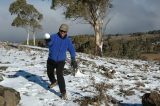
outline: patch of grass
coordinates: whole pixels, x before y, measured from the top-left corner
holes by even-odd
[[[123,93],[123,96],[130,96],[135,94],[135,91],[129,90],[120,89],[120,92]]]
[[[0,66],[0,70],[4,71],[9,67],[6,66]]]
[[[138,87],[143,86],[141,87],[145,87],[145,84],[141,82],[137,82],[134,84]]]
[[[98,101],[99,101],[98,98],[98,96],[92,97],[84,96],[86,97],[82,97],[84,98],[74,100],[74,102],[78,102],[80,105],[81,106],[86,106],[90,105],[99,106],[100,105]]]

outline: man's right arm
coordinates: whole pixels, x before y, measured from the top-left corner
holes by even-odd
[[[45,40],[45,43],[48,48],[51,44],[52,43],[51,40],[52,39],[50,34],[46,33],[44,36]]]

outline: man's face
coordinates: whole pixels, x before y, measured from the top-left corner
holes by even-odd
[[[67,34],[67,31],[59,30],[59,32],[62,38]]]

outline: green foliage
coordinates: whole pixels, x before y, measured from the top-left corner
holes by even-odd
[[[17,15],[17,16],[13,21],[11,25],[16,27],[20,27],[25,28],[28,34],[27,41],[27,45],[29,44],[28,39],[29,41],[29,32],[32,31],[33,33],[34,43],[35,41],[35,35],[37,30],[41,30],[42,28],[42,24],[41,26],[40,22],[43,18],[43,15],[39,12],[38,11],[33,5],[29,4],[27,4],[26,0],[18,0],[14,1],[14,2],[10,4],[9,11],[11,14],[12,15]]]
[[[67,18],[72,18],[76,19],[81,18],[87,22],[89,22],[89,24],[95,24],[95,22],[99,19],[103,20],[106,16],[106,13],[108,9],[106,9],[111,7],[110,0],[52,0],[52,3],[51,8],[53,9],[57,9],[55,8],[63,6],[65,9],[64,14],[66,17]]]
[[[156,35],[158,36],[151,35],[141,34],[143,35],[136,37],[138,36],[122,36],[124,35],[119,36],[119,38],[118,40],[115,34],[115,36],[113,35],[108,38],[109,37],[105,37],[104,41],[103,50],[103,55],[106,56],[112,57],[125,58],[135,59],[140,58],[141,54],[146,53],[159,53],[160,51],[160,44],[155,43],[158,42],[160,38],[160,36]],[[93,48],[95,47],[95,41],[94,36],[88,35],[81,35],[77,36],[73,36],[72,39],[76,48],[77,53],[78,52],[82,52],[90,54],[94,54]]]
[[[102,55],[101,46],[103,40],[102,35],[105,29],[106,29],[106,25],[107,25],[110,19],[109,20],[105,20],[106,17],[108,12],[109,8],[111,8],[110,2],[112,1],[110,0],[52,0],[52,4],[51,8],[54,9],[61,6],[65,8],[64,14],[66,18],[71,18],[76,20],[77,19],[81,19],[92,26],[95,33],[95,38],[96,40],[94,49],[95,53],[95,54],[100,56]]]
[[[13,26],[20,27],[24,27],[28,24],[26,19],[23,19],[18,16],[19,17],[16,17],[13,21],[11,25]]]
[[[11,4],[9,8],[9,13],[10,11],[11,15],[17,15],[17,16],[14,20],[11,25],[13,26],[20,27],[30,26],[35,27],[40,26],[39,21],[42,20],[43,16],[42,14],[38,12],[36,8],[34,8],[34,6],[30,4],[27,4],[26,0],[17,0]]]
[[[76,49],[76,51],[81,52],[89,53],[90,54],[94,54],[94,50],[93,49],[95,46],[95,40],[94,36],[90,35],[79,35],[77,36],[72,36],[72,39]]]
[[[26,4],[26,0],[17,0],[17,1],[12,3],[9,8],[9,12],[12,14],[10,15],[15,14],[20,14],[22,11],[24,7],[27,3]]]
[[[30,38],[29,43],[31,46],[41,46],[41,45],[38,44],[41,43],[44,45],[44,46],[41,47],[44,47],[45,45],[45,43],[44,39],[36,39],[35,44],[35,45],[34,44],[33,39],[31,39]],[[27,42],[28,41],[25,41],[21,43],[25,45]]]
[[[140,58],[141,54],[144,54],[149,53],[147,54],[154,53],[160,53],[160,43],[158,43],[160,38],[159,34],[157,35],[149,34],[151,35],[141,34],[143,35],[136,37],[138,36],[130,36],[124,35],[118,36],[121,38],[119,39],[118,40],[116,35],[113,35],[109,37],[103,37],[105,38],[104,40],[103,51],[103,55],[109,57],[126,58],[135,59]],[[90,54],[94,54],[94,50],[93,49],[95,46],[95,39],[93,35],[77,35],[75,36],[71,36],[71,38],[75,46],[77,52],[80,52]],[[42,46],[45,47],[44,42],[44,40],[40,39],[38,40],[36,40],[36,45],[37,45],[41,46],[37,43],[42,43]],[[33,41],[31,39],[30,42],[32,42]],[[32,43],[30,44],[34,45]]]

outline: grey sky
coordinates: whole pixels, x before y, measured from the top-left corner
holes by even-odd
[[[115,3],[114,11],[114,15],[112,19],[112,21],[108,27],[111,30],[107,30],[114,33],[118,32],[120,33],[127,32],[125,33],[129,32],[146,31],[155,29],[159,29],[160,27],[160,15],[159,8],[160,10],[159,4],[160,6],[160,1],[158,0],[117,0],[113,3]]]
[[[160,7],[160,0],[113,0],[113,7],[110,11],[109,16],[108,14],[109,19],[111,16],[111,20],[107,27],[106,32],[107,33],[126,33],[137,32],[153,30],[160,29],[160,11],[159,13]],[[44,19],[42,20],[43,30],[37,34],[37,38],[38,38],[42,37],[45,32],[49,32],[50,34],[58,32],[58,28],[61,23],[65,23],[69,24],[70,28],[69,35],[84,34],[90,34],[94,33],[91,26],[90,26],[86,24],[80,24],[80,23],[67,20],[66,21],[63,15],[62,14],[62,10],[60,9],[56,10],[58,11],[50,10],[50,0],[43,1],[41,0],[27,0],[28,3],[32,4],[44,15]],[[13,1],[14,0],[0,0],[0,40],[7,40],[15,42],[19,41],[23,41],[26,40],[27,34],[24,29],[20,28],[12,27],[11,24],[15,16],[11,16],[8,10],[9,6]]]

